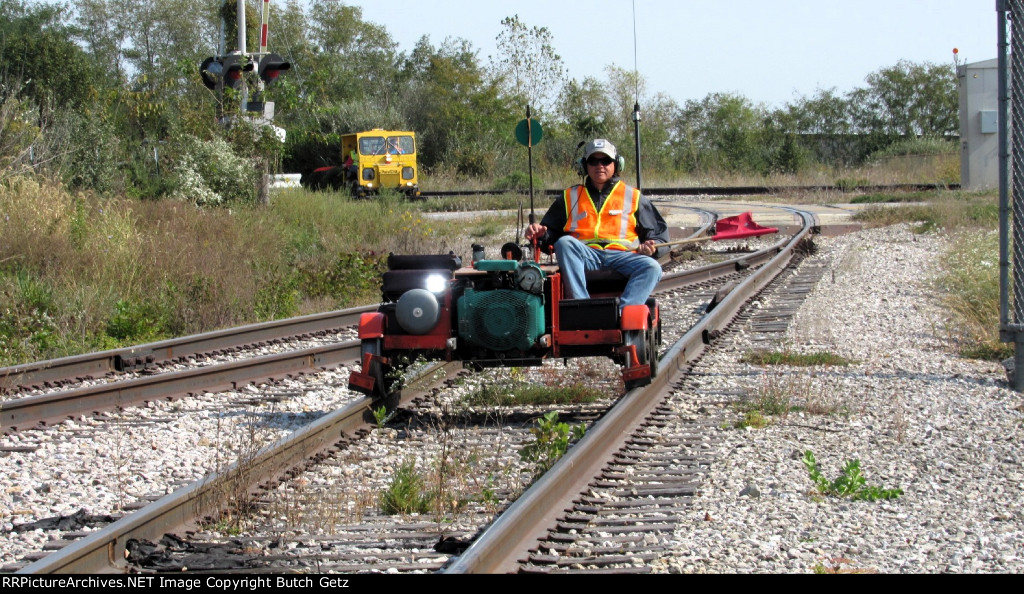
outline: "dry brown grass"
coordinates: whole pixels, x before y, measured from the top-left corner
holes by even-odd
[[[356,202],[341,194],[314,194],[303,191],[276,194],[270,208],[202,209],[174,200],[142,201],[68,193],[61,185],[14,177],[0,184],[0,295],[15,319],[0,322],[0,365],[60,356],[238,325],[373,302],[379,299],[379,272],[387,253],[439,253],[468,242],[456,224],[438,226],[407,202],[394,196]]]

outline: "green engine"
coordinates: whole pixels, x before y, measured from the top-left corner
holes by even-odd
[[[489,273],[487,280],[467,289],[457,301],[459,337],[469,345],[500,353],[529,351],[545,333],[544,291],[545,275],[537,264],[508,260],[481,260],[474,263],[475,269]]]
[[[458,322],[459,336],[470,344],[499,352],[515,350],[528,351],[545,332],[545,320],[542,297],[526,292],[505,289],[482,291],[467,289],[458,302]]]

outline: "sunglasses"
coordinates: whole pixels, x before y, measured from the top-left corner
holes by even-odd
[[[594,157],[590,157],[587,161],[587,166],[594,166],[601,165],[606,166],[610,165],[615,161],[611,158],[606,156],[602,158]]]

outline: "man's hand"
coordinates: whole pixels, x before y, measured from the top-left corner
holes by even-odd
[[[527,241],[532,241],[535,239],[539,240],[547,235],[547,228],[544,226],[537,223],[532,224],[528,225],[524,233],[524,236]]]
[[[638,247],[637,252],[642,255],[653,256],[656,252],[657,248],[655,247],[656,243],[654,240],[647,240]]]

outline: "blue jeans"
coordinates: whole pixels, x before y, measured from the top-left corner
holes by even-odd
[[[654,258],[636,253],[612,250],[599,250],[588,247],[574,237],[566,235],[558,239],[555,245],[556,256],[567,292],[574,299],[589,299],[585,278],[585,270],[613,270],[629,279],[620,298],[620,311],[623,306],[644,304],[661,278],[662,274],[661,266]]]

